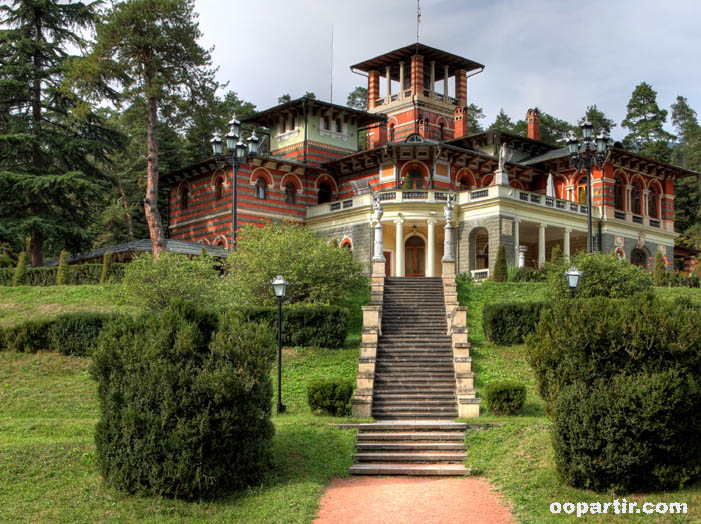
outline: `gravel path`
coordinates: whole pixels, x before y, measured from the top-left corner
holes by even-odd
[[[322,498],[316,524],[441,524],[457,522],[461,524],[512,524],[516,521],[510,511],[504,506],[502,497],[493,490],[493,486],[486,481],[475,478],[453,478],[360,477],[333,481]]]

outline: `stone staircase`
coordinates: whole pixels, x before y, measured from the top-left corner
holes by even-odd
[[[382,332],[378,339],[375,362],[372,413],[377,423],[358,425],[356,463],[350,469],[350,474],[365,475],[463,475],[467,473],[462,463],[465,458],[464,440],[466,424],[452,422],[458,415],[456,389],[456,378],[451,337],[447,334],[446,313],[442,278],[387,278],[384,282],[381,323]]]

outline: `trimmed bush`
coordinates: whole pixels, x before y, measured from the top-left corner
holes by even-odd
[[[62,314],[51,319],[39,320],[30,320],[17,325],[0,329],[0,350],[33,353],[40,350],[56,351],[65,355],[85,356],[90,354],[97,342],[99,333],[105,324],[118,316],[117,314],[84,312]]]
[[[496,259],[493,277],[493,281],[498,282],[506,282],[508,279],[508,271],[505,251],[505,247],[502,243],[498,248],[497,259]]]
[[[290,346],[321,347],[335,349],[343,347],[348,331],[348,323],[349,315],[348,310],[333,306],[299,305],[283,306],[282,334],[283,344]],[[278,307],[249,307],[239,309],[247,319],[257,322],[265,322],[269,325],[269,329],[277,333]]]
[[[70,266],[67,285],[99,284],[101,279],[103,264],[83,264]],[[36,286],[56,286],[58,267],[54,266],[51,267],[27,268],[25,273],[23,285]],[[109,282],[116,283],[122,280],[126,263],[113,263],[110,267],[109,278]],[[13,279],[16,269],[0,269],[0,285],[5,286],[13,285]]]
[[[60,256],[56,279],[56,285],[64,285],[68,284],[70,271],[68,261],[69,257],[69,253],[65,250],[61,250]]]
[[[661,252],[657,251],[655,258],[653,273],[653,281],[655,286],[663,286],[667,284],[667,272],[665,266],[665,258]]]
[[[536,268],[528,267],[521,267],[523,268],[518,268],[514,271],[512,280],[515,282],[544,282],[547,278],[547,274],[544,270]]]
[[[109,250],[103,254],[103,261],[101,274],[100,279],[100,284],[104,284],[108,282],[110,274],[110,270],[112,263],[112,254]]]
[[[26,263],[27,253],[23,252],[19,254],[17,265],[14,271],[12,283],[13,286],[25,285],[27,270]]]
[[[549,306],[544,302],[510,302],[506,303],[486,303],[483,309],[482,324],[485,335],[489,340],[499,345],[509,345],[522,343],[527,335],[534,332],[542,310]]]
[[[118,319],[108,325],[101,335],[90,372],[97,380],[101,414],[96,430],[97,465],[108,483],[127,492],[144,491],[164,496],[190,500],[209,499],[259,482],[270,466],[274,427],[271,421],[272,393],[271,373],[275,357],[275,344],[269,330],[257,324],[247,322],[235,311],[220,317],[177,302],[160,313]]]
[[[701,475],[701,415],[697,407],[701,404],[701,384],[693,375],[680,373],[676,370],[666,370],[651,374],[617,375],[609,383],[602,381],[592,386],[579,382],[565,387],[555,403],[553,437],[556,464],[560,476],[570,485],[602,492],[612,490],[616,492],[672,490],[680,489],[691,480]]]
[[[572,266],[577,267],[582,273],[576,292],[576,298],[586,298],[599,296],[613,298],[626,298],[638,293],[652,289],[652,280],[648,272],[624,260],[619,260],[615,254],[609,255],[580,253],[572,257],[570,261],[562,260],[559,264],[553,263],[547,263],[548,296],[553,299],[570,297],[570,292],[566,282],[565,272]]]
[[[489,384],[486,388],[486,398],[488,411],[495,415],[515,415],[523,408],[526,398],[526,389],[525,385],[514,382],[504,381]]]
[[[316,415],[326,414],[334,416],[350,416],[351,412],[351,405],[350,403],[353,392],[353,385],[352,381],[333,379],[327,379],[325,380],[316,380],[312,381],[307,384],[307,399],[312,412]]]

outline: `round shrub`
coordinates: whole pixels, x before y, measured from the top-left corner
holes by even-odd
[[[270,377],[275,355],[275,344],[268,331],[257,324],[245,322],[237,313],[230,313],[220,318],[183,303],[176,303],[157,314],[120,318],[108,324],[101,334],[91,370],[98,383],[101,416],[96,428],[97,463],[102,474],[109,483],[127,492],[146,491],[160,495],[185,499],[206,499],[259,482],[270,465],[274,428],[271,421],[272,385]]]
[[[624,298],[651,289],[653,285],[652,280],[648,272],[624,260],[619,260],[616,255],[578,253],[568,261],[563,259],[560,263],[548,263],[547,292],[550,298],[566,298],[570,296],[570,291],[566,282],[565,271],[573,265],[583,273],[575,294],[577,298],[603,297]]]
[[[701,415],[697,407],[701,404],[701,384],[693,375],[680,373],[674,369],[655,373],[621,374],[608,381],[600,381],[592,386],[579,381],[565,387],[555,402],[553,433],[553,443],[557,468],[562,479],[573,486],[600,491],[622,492],[678,489],[701,474],[701,441],[698,437],[701,427]]]
[[[486,388],[486,398],[488,411],[495,415],[515,415],[523,408],[526,398],[526,389],[525,385],[514,382],[504,381],[490,384]]]
[[[309,382],[307,386],[307,395],[308,403],[313,413],[316,415],[326,414],[334,416],[350,416],[351,412],[351,405],[350,403],[353,391],[353,382],[345,380],[328,379],[326,380],[317,380]]]

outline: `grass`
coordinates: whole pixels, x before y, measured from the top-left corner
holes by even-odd
[[[636,523],[657,522],[701,522],[701,481],[676,492],[625,495],[628,502],[687,502],[688,515],[588,515],[578,519],[573,515],[552,515],[549,510],[551,502],[611,502],[624,497],[608,493],[596,493],[566,486],[558,479],[550,438],[550,424],[543,411],[543,402],[537,392],[535,378],[526,360],[526,349],[524,345],[498,346],[486,340],[482,327],[482,309],[485,303],[497,301],[533,301],[545,299],[544,285],[540,283],[500,283],[486,282],[480,286],[468,285],[459,287],[459,297],[462,304],[468,306],[468,324],[478,397],[485,386],[493,381],[516,380],[527,385],[527,399],[523,410],[517,416],[497,417],[489,414],[483,406],[478,420],[471,419],[467,422],[492,423],[485,429],[468,431],[466,439],[468,451],[468,467],[484,476],[497,486],[513,504],[513,512],[521,523],[538,523],[585,522],[600,523],[616,521]],[[701,289],[656,288],[656,292],[668,300],[682,293],[694,300],[701,300]]]

